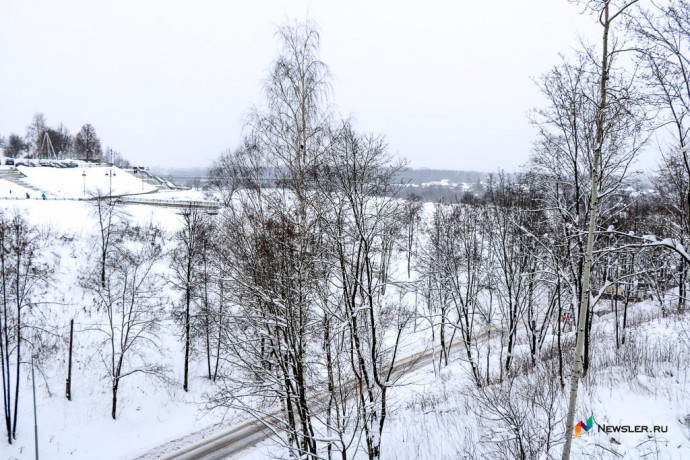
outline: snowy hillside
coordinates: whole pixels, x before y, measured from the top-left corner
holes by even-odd
[[[118,206],[128,226],[139,227],[156,226],[166,229],[162,245],[180,226],[180,207],[188,200],[200,200],[204,195],[195,191],[156,193],[157,189],[125,171],[114,167],[83,167],[67,168],[18,166],[18,175],[11,166],[0,172],[9,177],[0,180],[0,204],[5,221],[19,216],[35,229],[38,262],[49,267],[50,276],[37,284],[28,314],[32,322],[26,326],[33,329],[40,323],[46,335],[45,350],[37,353],[37,390],[41,454],[42,458],[130,458],[136,450],[147,451],[169,438],[186,434],[191,430],[218,422],[220,416],[206,416],[198,409],[202,390],[207,384],[200,377],[196,393],[186,394],[170,383],[179,369],[179,343],[174,330],[178,327],[169,317],[161,319],[159,358],[167,370],[155,378],[136,375],[130,377],[121,395],[122,411],[117,423],[108,417],[110,383],[103,361],[103,319],[93,311],[93,297],[83,290],[85,272],[92,263],[98,224],[93,202],[81,200],[95,196],[110,194],[112,170],[112,196],[145,193],[149,200],[161,204],[182,202],[178,207],[140,205]],[[30,375],[28,364],[21,372],[17,439],[11,447],[3,441],[0,458],[33,458],[33,439]],[[75,320],[72,389],[72,402],[65,399],[66,351],[70,320]],[[175,295],[164,282],[164,297],[171,303]],[[165,277],[165,269],[162,265],[158,273]],[[26,364],[31,360],[27,351]],[[132,440],[123,444],[124,437]]]
[[[165,374],[158,377],[132,376],[123,386],[120,418],[114,422],[109,416],[109,398],[110,382],[103,361],[102,320],[89,313],[93,301],[80,285],[80,280],[93,252],[93,235],[97,226],[90,203],[70,201],[23,200],[6,202],[3,207],[6,217],[18,213],[42,230],[42,256],[53,263],[55,274],[41,294],[40,318],[52,336],[53,351],[42,358],[37,380],[39,439],[42,458],[63,459],[132,458],[138,450],[142,453],[171,437],[181,436],[192,430],[220,421],[219,415],[205,417],[199,409],[202,391],[206,386],[203,378],[194,379],[195,392],[187,394],[170,382],[180,373],[179,345],[172,320],[163,320],[160,336],[161,342],[159,360],[167,368]],[[2,458],[33,459],[33,441],[31,389],[27,366],[21,380],[19,422],[16,444],[7,447],[5,439],[0,449]],[[123,208],[133,225],[161,225],[169,234],[179,227],[178,209],[133,205]],[[75,321],[72,387],[72,402],[65,399],[66,349],[71,318]],[[172,301],[173,293],[166,288],[166,296]]]
[[[129,173],[119,168],[102,166],[67,168],[58,170],[48,167],[29,167],[21,166],[17,168],[25,176],[28,183],[39,189],[45,190],[55,196],[70,198],[80,198],[86,196],[93,196],[135,194],[155,192],[157,189]]]
[[[46,330],[50,331],[49,350],[40,357],[36,376],[39,441],[42,459],[134,459],[168,441],[187,437],[181,444],[203,440],[205,435],[248,417],[223,410],[205,411],[207,393],[212,394],[215,386],[204,376],[203,363],[196,359],[192,365],[191,391],[183,392],[180,386],[182,363],[179,325],[167,314],[161,321],[155,357],[165,370],[157,375],[133,375],[123,382],[118,420],[110,418],[110,382],[107,371],[102,315],[92,309],[93,299],[83,287],[83,278],[93,259],[94,235],[98,225],[92,202],[21,200],[4,202],[4,215],[20,214],[41,230],[42,258],[52,261],[56,274],[41,292],[40,318]],[[577,458],[642,458],[652,452],[659,458],[682,459],[690,457],[688,420],[690,393],[687,370],[689,366],[687,316],[660,318],[652,301],[631,307],[629,345],[619,351],[611,350],[612,318],[605,305],[595,335],[601,339],[594,353],[600,357],[588,378],[578,417],[585,418],[593,413],[596,423],[614,425],[662,425],[668,428],[663,434],[621,433],[613,435],[594,431],[579,438],[574,447]],[[478,399],[472,384],[471,371],[461,353],[453,353],[448,367],[439,367],[438,337],[432,338],[424,319],[419,318],[416,345],[403,348],[405,355],[423,349],[435,351],[437,364],[410,373],[402,381],[391,402],[389,421],[383,434],[386,459],[445,459],[481,456],[477,447],[491,431],[497,446],[509,439],[511,426],[500,419],[503,410],[523,411],[519,404],[528,388],[549,390],[556,381],[544,381],[542,371],[528,371],[514,389],[487,387],[484,399]],[[31,387],[27,364],[21,381],[20,422],[15,445],[2,444],[2,459],[33,459]],[[170,249],[171,235],[182,226],[178,208],[131,205],[122,207],[129,223],[143,228],[154,225],[166,230],[160,244]],[[501,361],[499,330],[479,341],[477,353],[492,361],[494,371]],[[64,397],[69,319],[75,321],[72,387],[72,402]],[[271,440],[241,458],[262,459],[288,454]],[[515,407],[487,413],[487,402],[507,397],[505,391],[514,391]],[[521,334],[515,353],[523,366],[528,358],[528,338]],[[179,296],[169,285],[164,285],[167,312]],[[562,420],[562,402],[550,407],[554,420]],[[522,415],[538,426],[546,413],[534,413]],[[162,262],[156,270],[169,278],[169,268]],[[524,428],[537,444],[544,438]],[[402,275],[405,263],[399,258],[397,271]],[[556,428],[553,433],[558,443],[563,429]],[[563,339],[572,345],[572,329]],[[365,451],[360,449],[355,458],[366,458]],[[428,217],[433,208],[427,205],[425,213]],[[552,334],[544,340],[553,343],[555,338]],[[550,369],[545,372],[557,380]]]
[[[657,307],[651,302],[643,302],[631,311],[630,343],[626,349],[612,350],[606,339],[612,336],[612,314],[606,315],[597,335],[601,341],[596,349],[597,363],[586,380],[585,389],[578,404],[577,421],[593,416],[594,428],[574,440],[573,459],[637,459],[654,458],[670,460],[684,460],[690,458],[690,329],[690,315],[661,318],[656,315]],[[558,376],[552,370],[535,369],[514,382],[488,387],[478,393],[472,386],[471,368],[457,353],[447,367],[429,366],[411,373],[400,382],[401,390],[392,404],[390,421],[385,433],[387,451],[382,458],[432,460],[521,458],[506,447],[516,446],[520,435],[528,459],[560,458],[558,448],[547,454],[546,447],[551,443],[559,447],[562,442],[561,422],[567,406],[556,389]],[[278,447],[274,441],[267,441],[237,458],[243,460],[263,460],[277,456],[287,458],[288,452]],[[482,341],[480,351],[499,350],[499,338]],[[526,359],[527,343],[523,337],[518,353]],[[550,432],[542,431],[549,415],[553,424]],[[539,404],[536,410],[527,404],[529,398],[535,398]],[[598,425],[608,426],[609,433],[602,431]],[[364,451],[356,459],[367,459]],[[655,425],[660,432],[652,432]],[[521,420],[528,423],[516,425]],[[544,379],[545,374],[553,380]]]
[[[11,198],[17,197],[22,198],[28,193],[36,195],[36,192],[45,193],[47,197],[71,198],[76,199],[94,196],[103,196],[111,194],[115,196],[156,192],[157,189],[143,180],[117,167],[83,165],[79,167],[63,168],[37,166],[33,167],[25,166],[6,166],[0,167],[0,197]]]

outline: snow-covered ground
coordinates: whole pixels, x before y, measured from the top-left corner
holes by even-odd
[[[632,307],[628,349],[616,352],[611,345],[612,315],[602,316],[598,323],[599,342],[594,351],[605,363],[595,364],[580,390],[576,422],[594,416],[594,428],[573,440],[572,459],[653,459],[685,460],[690,458],[690,314],[661,318],[656,314],[658,308],[649,301]],[[484,424],[499,426],[485,408],[476,402],[470,369],[456,350],[449,366],[437,370],[429,366],[411,373],[399,382],[383,436],[382,458],[393,460],[414,459],[425,460],[511,458],[487,455],[485,448],[503,436],[510,437],[512,432],[488,432]],[[287,452],[280,448],[274,440],[268,440],[241,455],[240,460],[258,460],[287,457]],[[597,425],[647,427],[650,432],[600,432]],[[542,451],[538,459],[559,458],[563,444],[558,444],[549,457]],[[539,414],[526,414],[526,425],[539,423]],[[563,436],[561,424],[553,432],[553,436]],[[355,458],[366,459],[366,452],[361,450]],[[655,425],[666,432],[651,433]],[[561,401],[561,416],[564,412],[565,401]],[[546,384],[537,380],[534,384]]]
[[[91,167],[62,168],[58,169],[50,167],[32,167],[20,166],[16,169],[26,176],[26,182],[57,197],[72,198],[81,198],[93,196],[117,195],[155,192],[156,188],[140,179],[116,167],[95,166]]]
[[[25,199],[27,192],[31,197],[31,193],[35,195],[35,199],[40,197],[35,193],[36,191],[32,188],[25,187],[14,182],[9,181],[4,179],[0,179],[0,199]],[[47,193],[47,196],[53,197],[52,196]]]
[[[222,410],[207,411],[205,394],[213,392],[213,385],[204,376],[203,363],[196,359],[192,364],[190,392],[182,392],[183,346],[178,325],[169,320],[163,322],[158,360],[168,370],[163,378],[135,374],[125,379],[120,390],[118,419],[114,420],[110,417],[111,384],[104,356],[98,318],[88,310],[90,299],[78,281],[92,256],[98,227],[93,202],[76,199],[33,199],[37,192],[31,188],[32,199],[1,200],[0,206],[7,217],[19,214],[41,230],[45,254],[55,265],[55,274],[50,286],[41,295],[46,326],[56,337],[55,352],[42,363],[36,376],[39,446],[42,459],[131,459],[143,456],[153,449],[180,438],[186,439],[158,449],[146,459],[194,441],[243,420],[246,416]],[[0,457],[19,460],[33,458],[33,414],[30,377],[25,368],[21,378],[18,439],[9,447],[3,440]],[[166,241],[180,227],[182,220],[176,207],[129,204],[121,206],[131,224],[144,226],[152,223],[166,230]],[[67,197],[77,189],[62,188],[61,173],[71,171],[48,168],[37,174],[38,168],[33,168],[26,177],[33,187]],[[67,344],[70,318],[75,322],[72,386],[72,401],[65,399]],[[171,202],[201,198],[197,191],[156,193],[144,197]],[[425,347],[424,332],[410,338],[399,347],[401,355],[413,354]],[[104,175],[94,187],[102,187],[110,179]],[[180,294],[167,292],[171,302]]]
[[[50,287],[42,296],[48,325],[60,336],[58,350],[36,375],[39,443],[42,458],[59,459],[99,459],[132,458],[166,441],[219,422],[224,414],[209,414],[202,410],[204,393],[209,386],[200,369],[194,368],[191,386],[193,391],[184,393],[179,383],[182,370],[181,348],[175,323],[165,322],[163,326],[160,360],[169,371],[166,380],[136,375],[124,379],[120,399],[120,413],[117,421],[110,417],[110,380],[98,349],[100,338],[95,321],[86,311],[84,303],[90,301],[79,285],[78,277],[93,247],[92,235],[97,225],[88,201],[20,200],[2,202],[3,211],[8,215],[18,212],[30,222],[43,228],[50,257],[56,264],[56,274]],[[15,444],[8,446],[2,441],[0,458],[15,459],[34,458],[31,388],[30,376],[25,372],[22,379],[19,416],[20,422]],[[123,207],[131,221],[143,225],[154,222],[172,233],[179,225],[180,217],[176,208],[131,205]],[[66,345],[70,318],[75,321],[72,391],[72,402],[65,399]]]
[[[190,393],[184,393],[178,383],[182,370],[181,354],[176,325],[169,321],[163,323],[161,361],[169,370],[165,380],[136,375],[124,379],[118,421],[110,417],[110,381],[98,348],[100,341],[95,322],[85,307],[89,300],[80,286],[79,278],[93,250],[97,223],[91,202],[83,201],[85,184],[87,197],[110,194],[110,167],[59,168],[19,166],[24,176],[19,182],[0,179],[0,208],[8,218],[17,213],[41,230],[43,256],[54,263],[56,272],[49,287],[39,295],[47,329],[56,336],[56,351],[47,362],[42,362],[36,377],[39,445],[41,458],[60,459],[67,458],[90,459],[133,458],[167,441],[220,422],[224,414],[203,411],[203,395],[210,387],[199,368],[193,369]],[[25,368],[21,380],[17,439],[11,447],[4,439],[0,445],[0,459],[34,458],[33,417],[30,376]],[[112,167],[112,195],[145,193],[148,199],[173,203],[179,200],[200,200],[204,195],[194,190],[157,193],[155,188],[124,171]],[[123,210],[132,224],[147,225],[153,221],[171,235],[180,225],[179,208],[142,205],[124,205]],[[75,320],[72,401],[65,399],[66,346],[70,318]],[[47,200],[40,199],[43,192]]]
[[[213,386],[204,376],[203,366],[196,360],[192,365],[190,392],[181,389],[183,357],[178,325],[166,319],[162,327],[159,360],[168,370],[163,378],[135,375],[123,380],[118,420],[110,418],[110,381],[98,347],[100,338],[96,322],[85,307],[89,299],[80,287],[79,276],[92,251],[96,222],[91,203],[78,200],[0,200],[0,205],[7,216],[17,213],[44,229],[46,255],[56,264],[56,276],[42,295],[47,325],[57,335],[55,351],[36,373],[39,446],[42,459],[134,459],[165,443],[195,433],[192,437],[156,451],[165,452],[242,420],[244,416],[223,411],[206,411],[204,394],[213,391]],[[595,428],[574,440],[574,458],[637,458],[690,459],[690,391],[688,371],[690,364],[689,316],[658,317],[659,308],[650,301],[631,307],[629,344],[618,352],[613,345],[611,319],[606,314],[597,319],[593,367],[581,392],[577,421],[593,415],[597,424],[668,427],[665,433],[601,433]],[[410,373],[392,393],[391,411],[386,423],[382,449],[384,459],[437,459],[472,458],[473,449],[495,442],[502,433],[487,433],[481,405],[476,403],[467,366],[456,348],[449,366],[440,370],[429,367]],[[26,168],[27,183],[52,197],[77,198],[83,197],[83,177],[78,169]],[[25,371],[21,383],[20,422],[16,442],[9,447],[4,439],[0,441],[0,459],[34,459],[33,420],[30,374]],[[177,208],[127,204],[124,209],[132,223],[143,225],[154,222],[172,235],[182,224]],[[75,350],[71,402],[65,399],[66,343],[70,318],[75,320]],[[113,193],[136,193],[143,186],[134,176],[118,172],[113,178]],[[94,195],[110,186],[109,168],[83,168],[93,180],[88,189]],[[269,440],[244,455],[245,460],[265,459],[285,454]],[[409,339],[400,353],[404,356],[429,347],[429,340],[420,323],[420,331]],[[153,194],[149,197],[185,200],[202,198],[196,191]],[[25,192],[15,184],[0,180],[0,190],[12,186],[12,195]],[[562,427],[553,432],[562,437]],[[538,426],[538,413],[533,420]]]
[[[149,199],[172,200],[203,200],[203,194],[194,190],[166,191],[161,192],[155,187],[135,175],[116,167],[100,166],[83,166],[71,168],[42,167],[12,166],[0,166],[0,199],[25,199],[28,192],[30,199],[41,199],[41,194],[45,193],[47,199],[87,199],[92,197],[101,196],[143,195]],[[3,174],[12,174],[13,171],[18,171],[14,175],[18,179],[14,181],[7,178],[3,178]]]

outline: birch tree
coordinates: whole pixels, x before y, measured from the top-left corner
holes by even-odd
[[[310,343],[316,332],[314,303],[322,283],[321,270],[323,246],[319,244],[322,233],[315,208],[318,202],[314,186],[330,136],[330,113],[328,109],[329,75],[327,67],[317,58],[319,35],[313,23],[297,23],[277,30],[281,53],[273,64],[264,85],[266,104],[252,110],[247,121],[247,154],[242,159],[247,167],[242,171],[251,171],[251,188],[226,211],[226,228],[232,232],[222,236],[238,244],[227,244],[222,256],[224,266],[229,268],[227,275],[228,291],[233,293],[235,304],[252,323],[248,324],[237,315],[238,326],[255,339],[241,344],[236,337],[225,336],[234,354],[228,358],[237,369],[262,386],[256,396],[263,398],[278,398],[284,413],[273,423],[288,434],[284,444],[298,456],[314,459],[317,455],[313,403],[309,397],[311,373],[309,367]],[[246,408],[237,391],[227,402]],[[272,189],[261,188],[268,174],[272,175]],[[226,378],[226,383],[232,386],[234,379]],[[257,266],[255,261],[262,261],[265,265]]]
[[[566,422],[566,437],[562,456],[563,460],[569,460],[573,434],[575,409],[577,398],[579,380],[582,372],[582,356],[585,340],[585,329],[590,299],[590,279],[592,266],[593,250],[598,215],[597,210],[601,196],[600,183],[602,176],[602,149],[605,144],[605,133],[611,119],[611,108],[614,107],[608,99],[611,92],[609,85],[611,66],[610,34],[614,23],[622,14],[639,0],[635,0],[619,5],[614,1],[608,0],[592,0],[584,3],[599,16],[599,21],[603,29],[602,33],[601,64],[599,68],[599,93],[596,100],[595,123],[595,132],[591,168],[591,181],[589,221],[587,231],[587,240],[584,261],[583,277],[578,318],[578,331],[572,364],[570,396]]]

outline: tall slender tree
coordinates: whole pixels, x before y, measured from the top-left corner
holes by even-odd
[[[235,365],[251,375],[250,380],[261,378],[261,395],[280,398],[283,413],[278,424],[287,434],[286,445],[301,458],[317,458],[313,403],[308,394],[311,385],[308,354],[315,327],[313,302],[318,285],[326,281],[319,278],[322,248],[318,243],[321,233],[314,207],[314,182],[328,144],[330,113],[328,109],[329,74],[325,64],[318,59],[319,35],[313,23],[298,23],[277,29],[281,52],[273,64],[264,85],[266,101],[265,107],[253,109],[248,118],[247,154],[239,158],[249,167],[240,170],[251,171],[252,187],[227,211],[225,228],[234,234],[226,234],[224,257],[232,269],[227,275],[237,304],[246,310],[242,314],[250,323],[237,324],[239,329],[261,340],[239,343],[237,335],[226,345],[240,352],[234,357]],[[262,189],[262,183],[270,173],[273,189]],[[255,264],[257,260],[263,261],[260,267]]]
[[[176,246],[172,253],[172,264],[173,274],[172,283],[182,294],[181,311],[180,315],[183,329],[184,351],[184,364],[183,387],[184,391],[188,391],[189,385],[189,363],[192,344],[192,322],[196,316],[193,310],[195,303],[203,302],[204,295],[202,283],[203,279],[203,272],[204,252],[208,246],[208,225],[202,211],[190,203],[182,212],[182,228],[175,234]]]
[[[599,68],[599,92],[596,102],[596,110],[594,115],[595,127],[595,133],[593,145],[592,162],[590,166],[590,182],[591,186],[586,248],[583,262],[584,266],[578,316],[578,331],[572,364],[570,396],[566,422],[566,441],[564,445],[562,459],[568,460],[570,456],[574,425],[574,415],[577,398],[579,381],[583,370],[582,361],[582,355],[584,350],[586,325],[590,300],[590,282],[592,267],[594,240],[596,235],[599,201],[601,197],[600,184],[602,176],[602,166],[603,162],[602,149],[605,145],[606,135],[610,122],[610,114],[613,103],[609,98],[611,91],[609,80],[611,71],[610,36],[614,22],[627,10],[639,0],[624,2],[620,5],[611,0],[592,0],[583,2],[598,15],[602,30],[601,64]]]
[[[44,114],[39,112],[40,113],[35,113],[30,124],[26,127],[26,134],[25,138],[30,150],[30,154],[35,157],[39,155],[40,152],[44,134],[48,128],[48,126]]]

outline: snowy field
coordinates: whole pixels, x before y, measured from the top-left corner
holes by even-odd
[[[0,205],[6,217],[18,214],[40,229],[43,255],[54,263],[56,273],[49,286],[40,296],[47,326],[55,337],[55,350],[36,375],[39,443],[42,458],[61,459],[132,458],[166,441],[219,422],[224,414],[210,414],[201,410],[202,394],[208,389],[207,378],[193,378],[193,392],[186,393],[170,382],[177,380],[181,369],[179,341],[175,337],[175,325],[169,320],[163,323],[162,361],[169,371],[164,380],[135,375],[127,379],[121,395],[121,411],[116,422],[109,417],[110,382],[97,345],[101,339],[93,319],[86,312],[85,303],[90,302],[80,286],[79,278],[94,249],[94,238],[97,226],[92,203],[80,200],[86,196],[110,194],[110,167],[73,168],[19,167],[27,188],[7,180],[0,180]],[[4,440],[0,448],[0,459],[34,458],[31,389],[28,372],[23,372],[20,391],[19,423],[16,443],[9,447]],[[204,196],[196,190],[148,194],[157,190],[128,173],[112,167],[112,195],[147,193],[147,197],[169,202],[200,199]],[[122,207],[132,224],[144,226],[154,223],[172,234],[180,225],[179,208],[142,205],[130,205]],[[65,399],[66,345],[70,318],[75,320],[72,401]],[[47,200],[40,199],[43,192]]]
[[[6,215],[18,212],[32,223],[43,228],[52,260],[56,262],[56,275],[50,287],[42,296],[49,310],[45,321],[57,327],[59,349],[42,367],[43,372],[36,375],[37,385],[39,440],[42,458],[61,459],[132,458],[165,441],[219,422],[222,414],[207,414],[200,409],[203,392],[207,390],[206,378],[198,377],[192,381],[193,392],[184,393],[179,385],[171,384],[172,380],[178,380],[181,370],[180,345],[174,334],[175,325],[169,322],[164,323],[162,363],[170,369],[167,381],[134,375],[123,384],[121,411],[116,422],[109,415],[110,381],[96,345],[100,339],[94,323],[84,309],[84,303],[89,301],[79,285],[80,268],[93,249],[92,234],[97,226],[88,203],[75,201],[22,200],[3,202]],[[9,447],[3,443],[0,458],[18,459],[33,458],[33,431],[30,381],[25,373],[20,392],[24,395],[20,400],[19,425],[16,444]],[[145,225],[152,222],[173,231],[180,224],[176,208],[131,205],[124,208],[132,221]],[[72,401],[67,401],[64,395],[66,364],[66,343],[70,318],[75,320],[75,354],[73,360]]]
[[[11,166],[0,166],[0,199],[25,199],[28,192],[30,199],[41,199],[41,194],[45,194],[47,199],[86,199],[98,196],[142,195],[151,199],[174,200],[198,200],[203,199],[203,194],[195,190],[179,191],[167,191],[161,192],[156,188],[135,175],[116,167],[98,166],[83,166],[71,168],[37,167],[20,166],[16,168],[21,177],[17,183],[2,177],[3,172],[11,172],[15,168]]]
[[[81,167],[58,169],[50,167],[32,167],[20,166],[16,169],[26,176],[25,182],[53,196],[65,198],[80,198],[96,196],[148,193],[155,192],[156,188],[140,179],[116,167],[95,166],[91,167]]]

